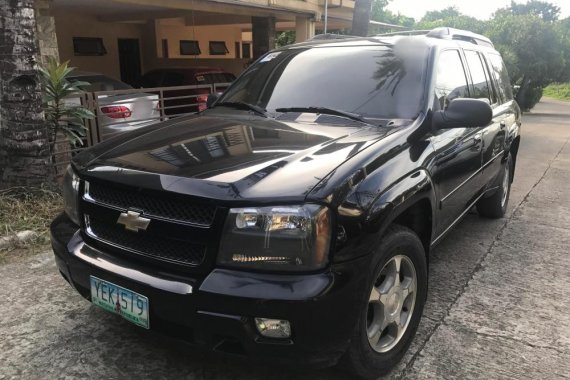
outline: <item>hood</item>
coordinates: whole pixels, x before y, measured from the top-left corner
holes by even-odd
[[[147,127],[145,131],[123,136],[88,150],[74,162],[82,175],[146,188],[163,190],[209,198],[235,200],[301,200],[328,174],[352,156],[386,136],[392,129],[372,126],[333,116],[306,114],[295,114],[283,120],[218,115],[206,113],[174,122]]]

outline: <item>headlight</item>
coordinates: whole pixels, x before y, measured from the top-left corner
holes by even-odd
[[[79,177],[75,173],[69,165],[64,176],[63,185],[63,189],[64,209],[69,218],[75,223],[79,226],[78,203],[79,181]]]
[[[322,268],[327,265],[331,234],[331,221],[329,209],[323,206],[309,204],[305,205],[250,208],[231,208],[224,227],[218,258],[218,265],[268,270],[294,271],[313,270]]]

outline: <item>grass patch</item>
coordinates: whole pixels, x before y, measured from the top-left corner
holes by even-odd
[[[557,99],[566,101],[570,101],[570,83],[559,83],[555,84],[552,84],[546,87],[543,92],[543,96],[549,97]]]
[[[4,237],[13,236],[15,233],[26,230],[30,230],[34,231],[38,234],[36,238],[25,243],[20,243],[4,248],[0,248],[0,262],[5,262],[11,257],[17,257],[31,254],[43,251],[49,247],[49,233],[48,229],[52,219],[63,209],[63,201],[60,193],[55,191],[44,188],[16,187],[0,190],[0,237]]]

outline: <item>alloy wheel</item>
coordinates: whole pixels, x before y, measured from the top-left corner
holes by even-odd
[[[389,351],[400,341],[406,330],[412,317],[417,293],[417,275],[412,261],[406,255],[398,255],[393,257],[385,264],[372,288],[369,300],[367,318],[367,334],[370,345],[376,352],[383,353]]]
[[[508,197],[509,189],[510,170],[510,166],[508,161],[505,165],[504,175],[502,183],[502,192],[501,203],[501,207],[504,208]]]

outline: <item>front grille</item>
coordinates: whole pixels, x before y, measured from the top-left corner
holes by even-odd
[[[124,250],[133,253],[164,261],[180,264],[194,266],[200,265],[204,259],[205,253],[205,246],[198,244],[177,240],[170,239],[155,235],[151,235],[144,231],[136,232],[132,232],[124,229],[122,225],[106,223],[86,215],[85,220],[87,229],[86,232],[92,238],[104,243]]]
[[[135,209],[144,210],[145,216],[150,216],[179,222],[205,226],[210,226],[213,221],[216,209],[216,206],[198,204],[181,201],[166,194],[162,195],[146,194],[131,190],[126,190],[122,188],[94,183],[88,183],[86,186],[86,198],[97,203],[111,206],[122,210]]]

